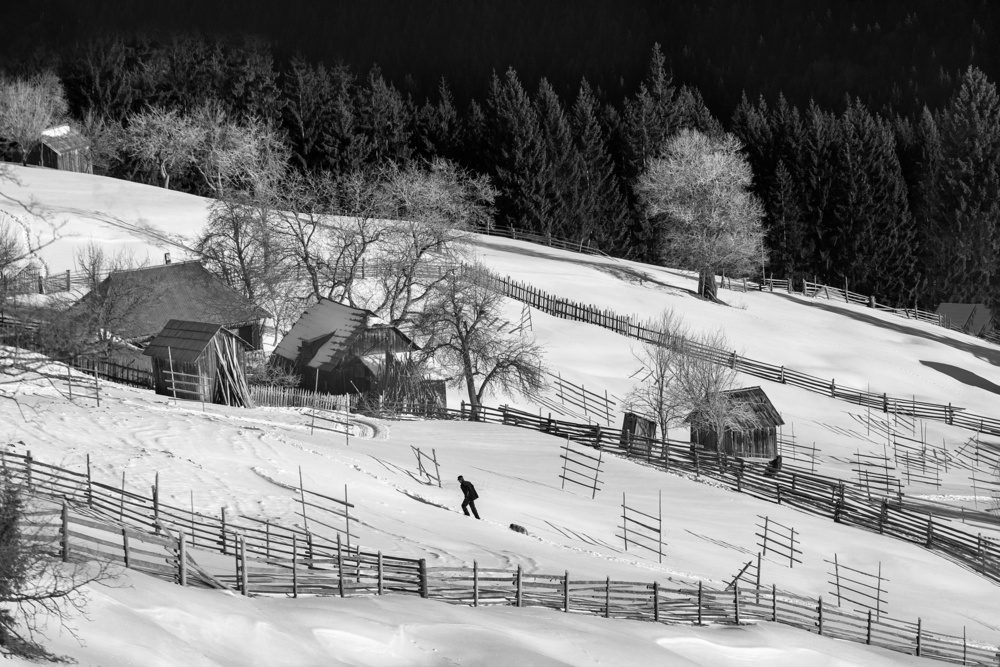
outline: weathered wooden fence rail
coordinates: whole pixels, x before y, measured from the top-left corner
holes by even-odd
[[[234,588],[247,595],[374,595],[402,593],[475,606],[490,604],[544,607],[562,611],[657,622],[698,624],[772,621],[833,637],[966,665],[995,665],[999,657],[996,647],[969,642],[966,638],[929,632],[918,623],[847,612],[776,588],[736,587],[731,590],[665,587],[656,582],[619,581],[610,579],[571,579],[568,572],[557,574],[479,567],[428,567],[425,560],[369,552],[319,539],[302,529],[259,522],[264,528],[227,524],[225,514],[219,519],[160,503],[155,489],[150,499],[93,481],[89,469],[85,474],[40,462],[28,455],[4,453],[2,463],[5,474],[32,496],[62,504],[62,509],[46,513],[59,525],[53,551],[66,559],[85,557],[109,561],[187,586]],[[232,572],[213,574],[195,560],[193,550],[233,556]]]

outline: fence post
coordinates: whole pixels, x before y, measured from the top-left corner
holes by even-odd
[[[821,635],[823,634],[823,610],[822,595],[818,599],[818,604],[817,608],[818,612],[818,634]]]
[[[930,549],[932,545],[933,535],[933,520],[932,515],[929,515],[928,518],[926,534],[926,539],[925,546]]]
[[[703,591],[703,584],[701,580],[698,583],[697,604],[697,624],[702,626]]]
[[[154,515],[154,530],[158,535],[160,531],[159,512],[159,473],[156,472],[154,480],[154,485],[152,489],[152,495]]]
[[[654,621],[659,623],[659,587],[658,582],[654,581],[653,586],[653,603]]]
[[[610,603],[611,597],[610,578],[609,575],[606,579],[605,618],[610,618]]]
[[[126,527],[122,527],[121,531],[123,543],[124,563],[125,568],[128,569],[130,566],[130,549],[129,540]]]
[[[226,528],[226,514],[225,507],[221,507],[221,532],[222,554],[227,555]]]
[[[341,598],[345,597],[344,590],[344,582],[343,559],[340,535],[338,532],[337,537],[337,557],[338,579],[338,593]]]
[[[921,656],[921,652],[922,646],[921,647],[922,624],[922,620],[918,617],[917,623],[916,638],[916,656]]]
[[[872,624],[872,614],[870,608],[867,612],[866,640],[865,643],[869,645],[871,644]]]
[[[734,599],[735,621],[736,625],[740,625],[740,617],[739,594],[739,585],[737,581],[734,587]]]
[[[522,607],[523,583],[523,574],[522,567],[519,563],[517,567],[515,581],[516,586],[515,597],[515,607]]]
[[[568,613],[570,605],[569,580],[568,569],[564,573],[563,588],[564,608],[564,612]]]
[[[32,488],[32,457],[31,450],[28,450],[25,458],[26,470],[26,484],[28,489],[31,490]]]
[[[89,452],[86,456],[87,476],[87,500],[88,506],[92,507],[93,503],[92,480],[90,460],[90,456]]]
[[[428,585],[427,574],[426,559],[418,559],[419,569],[420,596],[423,598],[428,598]]]
[[[886,498],[883,498],[881,511],[879,517],[879,533],[883,534],[884,529],[884,525],[888,519],[888,503]]]
[[[183,587],[187,585],[186,547],[186,535],[184,531],[179,531],[178,542],[178,584]]]
[[[776,584],[772,584],[772,622],[777,622],[777,605],[776,588]]]
[[[474,559],[473,566],[473,603],[474,607],[479,607],[479,587],[478,566],[478,562]]]
[[[69,562],[70,558],[69,529],[68,510],[68,506],[65,499],[63,499],[61,513],[61,530],[62,546],[61,544],[62,558],[62,562]]]
[[[239,557],[241,580],[240,578],[241,591],[244,596],[249,596],[248,583],[248,575],[246,561],[246,556],[245,539],[241,536],[239,536]]]
[[[292,558],[291,562],[292,576],[292,597],[297,598],[298,590],[297,592],[298,584],[297,566],[298,554],[297,535],[293,532],[292,539]],[[381,591],[381,552],[379,552],[379,581],[380,593]]]

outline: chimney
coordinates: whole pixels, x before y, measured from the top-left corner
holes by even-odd
[[[171,262],[171,257],[169,252],[168,252],[164,254],[164,261],[165,265],[169,265]]]

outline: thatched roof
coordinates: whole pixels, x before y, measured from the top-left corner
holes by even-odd
[[[752,426],[758,428],[769,428],[784,425],[782,418],[761,387],[756,387],[743,388],[720,392],[734,402],[742,404],[751,410],[754,416],[754,422]],[[691,422],[698,413],[696,409],[686,417],[685,422]]]
[[[109,318],[116,333],[127,341],[157,335],[171,319],[222,325],[232,329],[258,322],[271,316],[267,311],[256,306],[241,294],[210,273],[197,260],[116,272],[103,281],[95,290],[101,295],[108,295],[113,289],[119,298],[109,307],[120,310]],[[84,304],[95,296],[88,294],[80,302]]]
[[[956,326],[973,335],[981,335],[988,330],[992,322],[992,312],[983,304],[943,303],[938,306],[936,313],[948,317],[952,325]]]
[[[171,361],[176,363],[195,362],[212,342],[213,338],[221,332],[225,335],[229,335],[249,347],[246,343],[220,325],[201,322],[195,322],[171,319],[161,331],[145,349],[143,355],[166,361]]]
[[[46,129],[41,134],[41,143],[60,155],[81,149],[88,148],[90,144],[89,140],[81,134],[67,125]]]

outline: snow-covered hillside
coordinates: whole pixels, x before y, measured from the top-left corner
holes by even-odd
[[[146,493],[159,471],[163,501],[211,512],[296,522],[294,496],[283,484],[295,484],[300,465],[308,488],[336,490],[348,486],[362,524],[359,540],[367,548],[427,559],[431,565],[481,564],[643,581],[727,583],[758,548],[754,525],[760,515],[794,526],[802,539],[803,563],[793,568],[765,556],[761,580],[811,597],[830,595],[827,561],[834,556],[866,572],[881,566],[888,583],[889,615],[910,620],[921,617],[926,629],[1000,643],[1000,601],[988,581],[926,550],[612,457],[598,498],[559,488],[561,440],[530,431],[480,423],[370,421],[348,445],[342,437],[309,433],[307,418],[298,411],[176,404],[146,391],[106,386],[101,408],[63,397],[51,387],[23,387],[18,402],[0,400],[0,439],[47,462],[80,468],[89,453],[96,478],[111,482],[125,474],[127,487]],[[924,661],[770,626],[740,629],[676,628],[517,609],[471,609],[415,600],[247,600],[218,593],[190,591],[131,574],[119,589],[95,589],[91,618],[76,623],[87,648],[60,637],[53,646],[87,664],[335,664],[368,665],[527,664],[920,664]],[[695,280],[684,272],[571,253],[510,240],[473,236],[470,245],[491,268],[563,297],[649,318],[670,306],[695,330],[723,329],[736,350],[749,356],[862,388],[957,405],[991,415],[1000,383],[1000,349],[956,333],[851,306],[775,294],[722,292],[731,308],[706,303],[689,295]],[[74,245],[90,239],[147,248],[154,262],[165,250],[182,254],[207,217],[205,200],[99,177],[15,168],[20,185],[0,184],[0,207],[22,217],[29,215],[17,202],[32,200],[64,223],[61,240],[41,252],[53,271],[71,268]],[[634,342],[603,329],[532,312],[532,331],[547,348],[547,362],[566,379],[621,398],[632,384]],[[882,440],[858,420],[868,416],[853,406],[786,386],[762,383],[799,442],[816,442],[824,472],[849,477],[854,452],[882,451]],[[623,491],[636,506],[654,508],[662,494],[668,555],[661,564],[625,550],[616,534]],[[419,482],[411,446],[436,450],[446,484],[442,490]],[[972,495],[967,472],[952,469],[940,487],[913,484],[906,494]],[[480,493],[481,523],[462,516],[456,475],[472,479]],[[957,450],[971,434],[942,424],[927,424],[927,441]],[[528,528],[527,536],[508,530],[512,522]],[[538,406],[496,397],[537,413]],[[511,315],[520,316],[522,305],[511,302]]]

